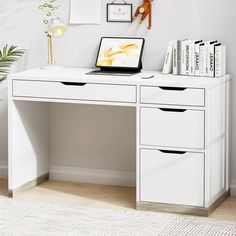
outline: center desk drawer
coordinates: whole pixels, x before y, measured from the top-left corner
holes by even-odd
[[[152,104],[182,105],[193,106],[204,106],[205,104],[205,96],[204,89],[192,88],[172,87],[158,86],[154,87],[150,86],[141,86],[141,103]]]
[[[130,85],[125,85],[103,84],[86,83],[58,82],[36,81],[13,80],[13,96],[22,97],[28,97],[60,99],[83,100],[99,101],[118,102],[125,102],[136,103],[136,86]]]
[[[204,128],[205,118],[204,111],[196,110],[175,109],[167,108],[151,108],[141,107],[141,118],[140,122],[141,130],[141,145],[147,145],[171,147],[194,148],[200,149],[204,149]]]

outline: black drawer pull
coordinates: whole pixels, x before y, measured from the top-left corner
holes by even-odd
[[[182,155],[186,153],[185,151],[181,151],[169,150],[158,150],[163,153],[174,154],[181,154]]]
[[[62,84],[70,86],[84,86],[88,83],[71,82],[61,82]]]
[[[179,109],[165,108],[158,108],[161,110],[167,112],[184,112],[187,110],[185,109]]]
[[[181,91],[183,91],[187,89],[188,88],[180,87],[173,87],[159,86],[160,89],[165,90]]]

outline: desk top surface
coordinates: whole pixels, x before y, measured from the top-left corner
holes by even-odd
[[[87,75],[86,73],[94,69],[91,68],[63,68],[49,69],[44,69],[38,68],[25,71],[9,75],[9,79],[20,80],[47,81],[73,82],[101,83],[120,84],[140,85],[173,86],[188,87],[207,88],[214,87],[230,79],[230,76],[228,75],[217,78],[201,77],[187,76],[173,75],[171,74],[165,75],[160,72],[156,71],[144,71],[140,73],[130,76],[99,75]],[[155,76],[149,79],[143,79],[142,76],[146,74],[150,74]]]

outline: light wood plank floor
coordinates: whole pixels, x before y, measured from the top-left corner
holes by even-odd
[[[32,202],[38,202],[52,204],[58,204],[73,205],[85,207],[105,208],[112,209],[135,209],[135,188],[125,187],[109,186],[89,184],[85,184],[66,182],[48,181],[20,195],[15,198],[16,200]],[[211,218],[226,220],[232,220],[236,221],[236,197],[230,197],[217,209],[210,215],[210,219]],[[7,180],[3,178],[0,178],[0,198],[7,198]]]

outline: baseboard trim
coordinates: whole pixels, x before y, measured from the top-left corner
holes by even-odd
[[[42,175],[31,181],[30,181],[27,183],[23,185],[12,190],[8,190],[8,196],[12,198],[13,198],[18,195],[36,186],[49,180],[49,173],[46,173]]]
[[[208,216],[222,203],[230,196],[230,190],[229,190],[225,192],[208,208],[202,207],[197,207],[181,205],[171,204],[162,203],[144,202],[137,202],[136,204],[136,208],[137,210],[150,211],[164,212],[168,213],[181,214],[191,215],[204,216]]]
[[[77,182],[84,183],[103,184],[107,185],[128,186],[135,186],[136,180],[135,173],[133,172],[121,171],[107,170],[97,169],[79,168],[75,167],[55,166],[51,166],[50,171],[50,180],[64,181]]]

